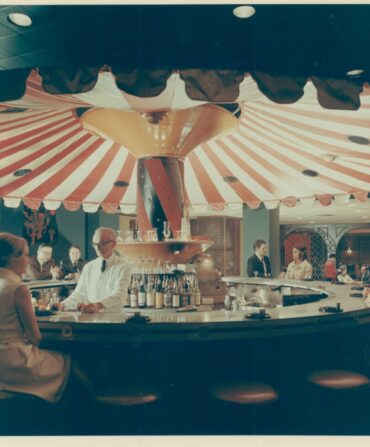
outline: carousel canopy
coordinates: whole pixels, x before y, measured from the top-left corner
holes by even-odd
[[[226,108],[239,117],[238,130],[200,145],[185,158],[185,182],[187,198],[193,209],[239,207],[244,203],[254,209],[263,204],[271,210],[281,203],[291,207],[299,203],[310,205],[317,201],[326,206],[333,200],[344,204],[352,196],[366,202],[370,186],[369,166],[370,90],[367,83],[370,70],[370,6],[294,6],[285,5],[256,7],[256,13],[249,23],[232,16],[233,6],[92,6],[0,7],[0,187],[0,195],[6,206],[17,207],[22,200],[33,209],[43,203],[47,209],[57,209],[62,203],[68,210],[76,210],[82,205],[85,211],[94,212],[101,207],[108,212],[134,212],[136,204],[136,159],[123,147],[106,138],[95,136],[82,127],[80,117],[91,108],[130,110],[140,113],[192,107],[210,102]],[[32,19],[32,26],[22,28],[9,21],[9,14],[15,11],[27,15]]]

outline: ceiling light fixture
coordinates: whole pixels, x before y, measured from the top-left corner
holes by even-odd
[[[122,180],[118,180],[114,182],[114,186],[117,187],[122,187],[122,188],[127,186],[130,184],[127,182]]]
[[[25,169],[20,169],[14,172],[13,175],[13,176],[17,177],[21,177],[24,176],[29,173],[33,171],[32,170],[27,168],[23,168]]]
[[[308,169],[302,171],[302,174],[310,177],[315,177],[319,175],[317,171],[312,170]]]
[[[238,178],[234,176],[224,176],[223,179],[226,183],[233,183],[238,181]]]
[[[346,252],[349,257],[352,253],[353,252],[351,248],[349,246]]]
[[[243,5],[241,6],[239,6],[233,9],[233,15],[238,18],[242,19],[246,19],[252,17],[255,13],[256,11],[254,7],[253,6]]]
[[[364,70],[362,69],[354,69],[349,71],[348,72],[347,70],[346,75],[350,77],[354,77],[361,76],[364,72]]]
[[[7,16],[7,17],[9,21],[13,24],[17,26],[24,27],[28,27],[32,25],[32,20],[28,15],[21,13],[12,13]]]
[[[351,135],[347,138],[352,142],[353,142],[357,144],[365,145],[369,145],[370,144],[370,140],[367,138],[360,136],[355,136]]]

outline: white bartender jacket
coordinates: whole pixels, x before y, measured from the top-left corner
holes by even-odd
[[[127,293],[131,275],[131,270],[129,262],[123,258],[114,254],[107,259],[105,271],[101,272],[103,258],[99,257],[94,260],[87,263],[84,268],[75,290],[63,303],[65,310],[75,310],[78,303],[92,303],[101,302],[108,312],[123,312],[123,298]]]

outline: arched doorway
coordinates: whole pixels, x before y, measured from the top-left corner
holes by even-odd
[[[289,233],[285,238],[282,244],[281,251],[281,264],[286,267],[292,260],[292,250],[294,245],[298,244],[306,246],[308,259],[311,263],[313,267],[313,280],[319,280],[323,278],[323,267],[328,255],[327,246],[324,239],[320,234],[313,230],[307,229],[297,229]]]
[[[354,278],[359,277],[361,265],[370,265],[370,227],[359,228],[351,229],[344,234],[340,240],[337,247],[337,258],[340,263],[347,265],[348,274]]]

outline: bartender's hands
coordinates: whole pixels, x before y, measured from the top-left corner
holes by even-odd
[[[77,309],[81,311],[83,313],[95,313],[100,311],[104,307],[102,303],[100,302],[96,302],[98,303],[90,303],[88,304],[80,303],[77,305]]]
[[[280,279],[284,279],[285,277],[285,272],[282,272],[280,273],[278,278]]]

